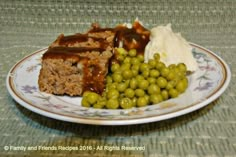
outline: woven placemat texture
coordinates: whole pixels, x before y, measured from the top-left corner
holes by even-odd
[[[139,157],[143,156],[158,157],[200,157],[236,157],[236,64],[235,60],[236,56],[236,1],[232,0],[123,0],[112,1],[106,0],[83,1],[85,0],[53,0],[49,1],[43,0],[0,0],[0,7],[0,99],[0,156],[43,156],[48,157],[52,155],[56,157],[73,156],[108,156],[112,157],[123,156]],[[59,33],[72,34],[78,32],[83,32],[87,30],[93,22],[98,22],[101,26],[108,27],[113,27],[120,23],[128,22],[132,22],[137,18],[142,21],[147,28],[152,28],[153,26],[171,23],[174,31],[179,32],[189,41],[203,46],[213,51],[220,56],[227,62],[231,69],[232,77],[230,85],[220,98],[202,109],[192,113],[173,119],[164,121],[145,124],[128,126],[98,126],[68,123],[44,117],[28,110],[22,107],[14,101],[7,91],[5,82],[7,74],[11,67],[23,57],[31,53],[36,50],[46,47],[56,38]],[[128,150],[124,151],[108,150],[90,150],[87,148],[78,151],[58,150],[39,150],[35,151],[11,150],[5,150],[7,146],[23,147],[56,146],[91,146],[95,147],[100,146],[123,146],[144,147],[143,151]]]

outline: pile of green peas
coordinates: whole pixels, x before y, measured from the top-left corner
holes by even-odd
[[[128,51],[123,48],[117,48],[117,58],[118,62],[111,65],[110,70],[106,78],[106,88],[102,95],[92,92],[84,92],[81,106],[88,107],[114,109],[122,108],[120,109],[126,109],[134,107],[141,107],[153,104],[159,103],[168,99],[178,97],[178,95],[184,92],[188,86],[188,80],[186,76],[187,70],[186,66],[182,63],[169,65],[168,67],[162,62],[160,60],[160,55],[157,53],[155,53],[154,58],[149,60],[146,64],[144,61],[144,56],[137,54],[136,49],[132,49]]]

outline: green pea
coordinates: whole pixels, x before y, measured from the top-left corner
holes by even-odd
[[[106,84],[109,84],[113,82],[112,78],[109,74],[107,77],[106,75]]]
[[[161,74],[160,73],[158,70],[154,69],[151,69],[153,70],[150,70],[150,76],[153,77],[157,77]]]
[[[129,98],[133,98],[135,94],[134,90],[130,88],[127,88],[124,93],[125,93],[125,96]]]
[[[137,105],[137,97],[133,97],[135,98],[132,98],[132,102],[134,107]]]
[[[187,77],[185,77],[181,80],[185,83],[186,89],[188,86],[188,81]]]
[[[118,83],[122,82],[123,78],[121,74],[117,73],[114,73],[113,75],[112,73],[112,77],[113,81]]]
[[[154,59],[157,61],[161,60],[160,59],[160,54],[159,53],[155,53],[154,55]]]
[[[118,84],[117,82],[114,82],[106,85],[106,89],[116,89]]]
[[[173,69],[172,69],[177,75],[178,73],[181,74],[183,74],[179,72],[181,72],[179,68],[177,66]]]
[[[149,84],[150,83],[146,80],[144,79],[140,81],[139,82],[138,87],[144,90],[146,90],[148,88]]]
[[[134,57],[138,54],[137,53],[136,49],[130,49],[128,53],[130,57]]]
[[[109,99],[106,104],[106,108],[111,109],[117,109],[119,106],[119,101],[116,99]]]
[[[144,56],[142,55],[137,55],[137,57],[141,63],[144,62]]]
[[[116,57],[118,61],[122,62],[122,60],[123,62],[125,57],[122,55],[117,55],[117,57]]]
[[[112,72],[114,72],[118,70],[119,70],[120,66],[119,64],[115,63],[116,64],[112,64],[111,69]]]
[[[148,105],[150,102],[150,96],[146,94],[144,96],[145,100],[146,99]]]
[[[122,82],[117,85],[117,90],[120,92],[124,92],[127,87],[128,87],[126,83],[124,82]]]
[[[133,65],[132,65],[131,69],[134,70],[140,71],[139,70],[139,64],[135,64]]]
[[[147,78],[147,79],[150,85],[151,84],[155,84],[156,82],[156,78],[152,77],[151,77]]]
[[[122,74],[122,69],[120,67],[120,69],[114,72],[111,72],[110,74],[112,77],[112,74]]]
[[[158,77],[157,81],[157,85],[161,88],[165,88],[167,84],[167,80],[163,77]]]
[[[178,81],[175,79],[170,81],[166,84],[169,84],[172,89],[173,88],[176,86],[176,85]],[[171,88],[168,89],[166,90],[168,90]]]
[[[184,72],[183,72],[179,70],[180,71],[176,72],[176,77],[179,79],[183,79],[185,76]]]
[[[170,64],[168,67],[170,70],[175,69],[176,65],[174,64]]]
[[[150,97],[150,102],[154,104],[155,104],[159,103],[163,101],[162,95],[158,94],[152,94]]]
[[[123,63],[120,67],[121,72],[122,71],[129,70],[131,66],[131,64],[129,63]]]
[[[132,76],[134,77],[138,75],[139,71],[137,70],[131,70],[132,72]]]
[[[173,98],[178,97],[179,93],[176,89],[173,88],[169,90],[169,94],[171,98]]]
[[[150,73],[151,72],[147,69],[148,70],[142,71],[142,76],[144,76],[144,78],[148,78]]]
[[[104,106],[98,103],[97,103],[93,105],[93,108],[100,109],[102,109]]]
[[[148,102],[146,98],[144,97],[139,97],[137,100],[137,106],[139,107],[143,107],[148,105]]]
[[[120,104],[121,108],[126,109],[132,108],[134,105],[133,106],[133,101],[129,98],[123,98],[120,100]]]
[[[87,102],[91,104],[95,104],[97,101],[99,97],[100,96],[96,93],[93,92],[89,93],[86,97]]]
[[[91,91],[86,91],[83,93],[83,97],[85,97],[92,93]]]
[[[156,61],[154,59],[150,59],[148,62],[150,68],[155,68],[156,64]]]
[[[130,80],[125,80],[125,82],[127,86],[128,88],[130,84]]]
[[[128,70],[123,71],[122,75],[124,79],[127,79],[125,80],[132,78],[133,74],[131,70],[127,69]]]
[[[167,84],[165,88],[168,90],[172,89],[173,87],[174,89],[174,86],[172,82],[170,81],[168,82],[167,83]]]
[[[156,67],[157,70],[160,70],[165,67],[165,64],[162,62],[157,62]]]
[[[107,100],[105,96],[103,95],[107,92],[103,92],[102,96],[99,97],[98,102],[105,105]]]
[[[142,89],[136,89],[135,91],[135,95],[139,97],[143,97],[145,95],[145,91]]]
[[[136,79],[139,83],[140,81],[146,79],[141,75],[137,75],[136,78]]]
[[[127,57],[129,56],[125,57],[123,62],[126,63],[131,63],[131,57]]]
[[[107,98],[110,99],[117,99],[119,97],[119,93],[118,90],[114,89],[109,89],[107,92]]]
[[[176,89],[181,93],[183,93],[186,89],[187,88],[186,84],[184,80],[182,80],[178,82],[176,86]]]
[[[87,101],[86,97],[83,97],[82,102],[81,103],[83,107],[90,107],[90,103]]]
[[[176,76],[172,81],[169,82],[173,82],[172,83],[174,86],[175,88],[176,86],[181,79],[180,78]]]
[[[174,79],[176,75],[174,71],[170,70],[168,75],[166,77],[168,81],[169,79],[169,81]]]
[[[168,91],[167,90],[163,90],[162,89],[161,94],[164,100],[167,100],[169,97]]]
[[[140,64],[140,62],[138,58],[134,57],[132,58],[131,59],[131,63],[132,65],[136,65]]]
[[[123,48],[119,47],[120,48],[116,48],[116,50],[118,53],[119,54],[125,56],[129,53]]]
[[[93,107],[99,109],[104,108],[104,107],[106,104],[106,100],[104,99],[102,100],[98,100],[98,102],[97,103],[93,105]]]
[[[107,89],[108,91],[107,87],[104,92],[103,92],[101,97],[99,97],[105,100],[106,100],[107,95]]]
[[[138,81],[134,78],[133,77],[130,81],[130,84],[129,85],[131,89],[136,89],[138,85]]]
[[[177,67],[180,71],[184,73],[187,72],[187,68],[185,64],[183,63],[179,63],[177,66]]]
[[[149,65],[146,63],[141,63],[140,66],[140,71],[143,72],[149,70]]]
[[[169,68],[165,67],[164,66],[161,70],[161,74],[163,77],[167,77],[170,71]]]
[[[159,86],[155,84],[151,84],[148,88],[148,94],[152,95],[150,94],[156,94],[160,93],[160,87]]]

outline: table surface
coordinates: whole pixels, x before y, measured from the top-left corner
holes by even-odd
[[[0,62],[0,156],[53,156],[63,157],[68,155],[73,156],[122,156],[180,157],[184,156],[195,157],[201,156],[216,157],[220,157],[224,156],[231,157],[236,156],[236,78],[235,71],[236,64],[235,60],[236,56],[236,1],[230,0],[155,0],[119,0],[115,1],[101,0],[88,1],[80,0],[53,0],[49,1],[41,0],[0,0],[0,54],[1,52]],[[93,22],[98,22],[104,27],[113,27],[120,23],[128,22],[132,23],[137,16],[144,23],[145,27],[151,28],[157,25],[172,23],[172,27],[175,32],[180,32],[187,40],[205,47],[211,50],[223,58],[230,67],[232,74],[230,85],[226,90],[218,99],[201,109],[186,115],[173,119],[163,121],[144,124],[125,126],[99,126],[71,123],[47,118],[32,112],[26,109],[15,102],[6,89],[6,76],[12,66],[23,57],[37,50],[48,46],[60,33],[71,34],[78,32],[83,32],[88,29]],[[145,150],[104,150],[106,146],[115,149],[115,147],[130,146],[136,148],[141,147]],[[84,150],[58,150],[59,146],[70,149],[77,147]],[[101,150],[89,150],[89,146],[101,148]],[[25,147],[37,150],[17,150]],[[50,148],[52,149],[56,146],[56,150],[45,150]]]

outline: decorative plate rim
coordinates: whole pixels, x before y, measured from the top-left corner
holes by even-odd
[[[190,45],[199,49],[200,49],[216,59],[220,63],[222,68],[223,68],[224,77],[225,76],[220,86],[211,93],[206,99],[199,101],[184,108],[170,112],[158,115],[158,116],[139,117],[126,119],[90,119],[92,118],[70,116],[55,112],[46,110],[32,104],[27,103],[27,101],[20,97],[17,93],[12,86],[12,76],[11,78],[12,73],[18,66],[19,65],[28,58],[34,55],[43,51],[47,50],[47,48],[44,48],[36,51],[26,56],[16,63],[10,70],[7,76],[6,81],[7,90],[16,102],[20,104],[22,106],[34,112],[47,117],[59,120],[70,122],[86,124],[101,125],[124,125],[139,124],[144,123],[155,122],[173,118],[183,115],[184,115],[197,110],[207,105],[215,100],[225,91],[229,84],[231,79],[231,74],[229,66],[226,63],[222,58],[210,50],[196,44],[192,43],[190,43]]]

